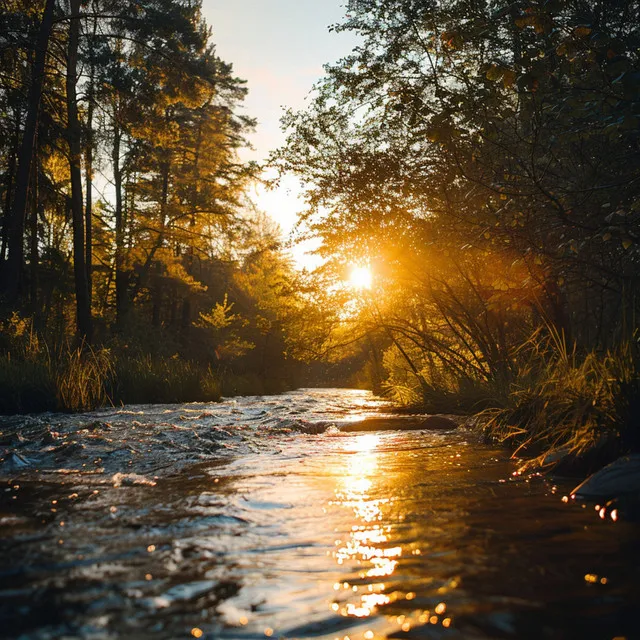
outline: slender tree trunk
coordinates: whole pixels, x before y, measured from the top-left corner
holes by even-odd
[[[11,216],[11,207],[17,159],[18,147],[20,143],[20,116],[17,112],[15,122],[15,134],[11,146],[7,169],[5,185],[5,203],[3,217],[2,233],[0,251],[0,271],[2,268],[6,258],[7,246]]]
[[[19,154],[15,193],[8,226],[8,259],[4,269],[2,284],[9,300],[16,300],[21,290],[21,280],[24,258],[24,249],[23,242],[28,193],[34,142],[45,73],[45,65],[49,40],[53,23],[55,0],[46,0],[36,44],[35,57],[28,95],[26,120]]]
[[[39,262],[38,241],[38,219],[40,203],[39,175],[38,164],[36,160],[34,173],[33,174],[31,198],[32,204],[32,208],[30,222],[30,247],[29,270],[30,274],[29,289],[29,295],[32,312],[36,314],[38,307],[37,293],[38,291],[38,266]],[[37,156],[37,145],[36,147],[36,158]]]
[[[170,318],[169,322],[171,327],[175,327],[177,323],[177,293],[177,287],[174,283],[171,287],[171,291]]]
[[[79,337],[87,341],[91,341],[91,312],[85,260],[85,242],[83,200],[81,169],[81,127],[79,117],[76,91],[77,83],[78,48],[80,27],[80,0],[70,0],[71,13],[70,18],[66,86],[67,116],[67,134],[68,140],[71,183],[71,202],[73,230],[74,269],[76,300],[76,310],[77,326]]]
[[[201,110],[198,124],[196,142],[194,152],[193,175],[192,194],[191,198],[192,212],[192,222],[194,221],[199,209],[200,203],[199,193],[200,179],[200,169],[199,164],[203,139],[203,122],[204,116]]]
[[[123,328],[128,310],[128,278],[125,269],[125,235],[123,209],[122,184],[122,173],[120,165],[121,139],[122,134],[117,121],[117,106],[114,104],[114,121],[112,157],[115,195],[115,277],[116,299],[116,323],[119,328]]]
[[[161,316],[163,297],[164,281],[161,264],[156,260],[155,269],[153,291],[152,322],[153,327],[161,327]]]
[[[86,135],[85,166],[85,186],[86,190],[85,207],[85,264],[87,275],[87,285],[90,304],[92,297],[92,203],[93,157],[94,140],[93,133],[93,125],[94,103],[93,97],[95,80],[94,75],[94,70],[92,67],[91,74],[88,101]]]
[[[156,253],[164,244],[167,221],[169,197],[169,179],[171,168],[171,162],[168,160],[162,164],[162,182],[160,216],[160,230],[156,242],[151,249],[142,267],[132,294],[132,300],[136,296],[148,280],[148,275]]]
[[[87,282],[90,306],[92,304],[93,295],[92,266],[92,232],[93,166],[94,140],[93,121],[95,105],[95,61],[92,57],[87,98],[86,148],[85,157],[85,186],[86,190],[85,207],[85,265],[87,273]],[[97,34],[98,18],[94,16],[93,23],[93,39],[89,46],[93,46]]]

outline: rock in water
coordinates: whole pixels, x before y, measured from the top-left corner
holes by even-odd
[[[368,417],[361,421],[348,423],[339,423],[339,431],[348,432],[374,431],[381,430],[452,430],[457,428],[458,424],[452,419],[448,417],[440,415],[402,415],[404,416],[380,417]]]
[[[10,452],[0,466],[3,472],[19,472],[32,467],[34,463],[33,461],[16,452]]]
[[[609,499],[632,494],[640,495],[640,453],[622,457],[592,475],[572,491],[572,497],[583,499]]]
[[[118,472],[113,475],[112,479],[113,487],[118,488],[125,486],[156,486],[156,482],[136,473],[124,473]]]

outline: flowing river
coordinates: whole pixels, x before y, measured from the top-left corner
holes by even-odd
[[[115,638],[305,638],[351,640],[383,638],[488,639],[640,639],[640,549],[638,524],[601,520],[592,506],[562,502],[575,483],[513,476],[516,466],[504,450],[484,445],[469,431],[384,431],[346,434],[339,426],[363,417],[383,415],[389,408],[366,391],[300,390],[279,396],[238,398],[207,405],[140,406],[105,410],[78,416],[49,415],[0,419],[3,459],[0,507],[0,638]]]

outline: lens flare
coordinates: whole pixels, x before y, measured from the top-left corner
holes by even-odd
[[[360,266],[354,266],[351,270],[349,278],[349,284],[356,289],[370,289],[372,285],[372,272],[368,267]]]

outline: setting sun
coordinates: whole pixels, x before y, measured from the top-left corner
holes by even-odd
[[[354,288],[359,289],[370,289],[372,285],[372,271],[367,267],[363,267],[353,267],[351,270],[348,283]]]

